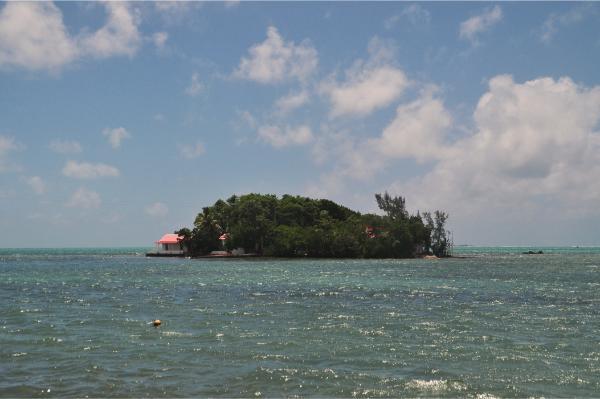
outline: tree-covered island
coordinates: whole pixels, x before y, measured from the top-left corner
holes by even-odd
[[[208,255],[213,251],[243,248],[247,251],[264,256],[288,257],[383,258],[409,258],[426,255],[449,256],[451,244],[445,226],[448,215],[440,211],[408,214],[403,197],[393,197],[387,193],[374,195],[378,205],[385,215],[363,214],[326,199],[313,199],[299,196],[283,195],[280,199],[275,195],[249,194],[216,201],[214,205],[205,208],[196,216],[193,229],[183,228],[174,232],[184,237],[183,244],[190,256]]]

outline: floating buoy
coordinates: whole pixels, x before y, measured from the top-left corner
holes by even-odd
[[[152,322],[152,323],[154,327],[158,327],[162,324],[161,321],[162,320],[157,319]]]

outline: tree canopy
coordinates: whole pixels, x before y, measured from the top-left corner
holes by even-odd
[[[184,228],[174,232],[183,236],[187,250],[191,256],[201,256],[216,250],[230,250],[243,247],[246,252],[267,256],[292,257],[304,256],[317,257],[382,258],[407,258],[427,254],[448,256],[450,245],[445,227],[448,215],[443,212],[410,215],[406,209],[404,197],[393,197],[386,193],[374,195],[378,205],[385,215],[362,214],[327,199],[313,199],[300,196],[284,195],[280,198],[274,195],[252,194],[233,196],[226,200],[219,200],[209,207],[204,207],[195,220],[192,229]]]

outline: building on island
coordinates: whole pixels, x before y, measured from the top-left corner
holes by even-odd
[[[161,237],[161,239],[155,242],[155,251],[147,253],[148,256],[184,256],[186,250],[185,246],[183,242],[184,237],[180,235],[174,234],[166,234]]]

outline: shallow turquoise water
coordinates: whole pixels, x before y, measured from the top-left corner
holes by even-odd
[[[144,258],[143,249],[23,250],[0,250],[0,397],[71,397],[308,396],[351,397],[436,396],[458,397],[599,396],[600,387],[600,248],[546,248],[543,255],[520,255],[522,251],[539,248],[486,248],[460,247],[455,252],[470,257],[445,260],[200,260]],[[157,317],[165,323],[158,329],[147,323]]]

